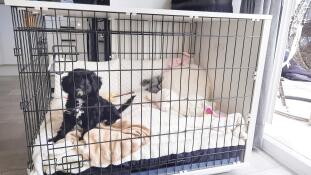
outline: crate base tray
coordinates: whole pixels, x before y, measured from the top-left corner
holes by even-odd
[[[93,167],[79,173],[82,175],[92,174],[96,175],[103,174],[114,174],[118,175],[129,174],[170,174],[203,169],[233,164],[240,163],[243,159],[245,151],[245,145],[238,145],[240,146],[235,146],[219,148],[215,148],[195,151],[187,153],[174,154],[157,158],[147,159],[136,161],[132,161],[124,163],[120,165],[114,165],[103,168]],[[66,173],[58,171],[52,175],[68,175],[71,173]]]

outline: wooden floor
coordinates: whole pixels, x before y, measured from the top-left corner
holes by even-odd
[[[20,93],[18,85],[18,77],[0,77],[0,175],[25,175],[26,173],[27,156],[26,149],[26,142],[23,118],[19,105],[20,99]],[[249,164],[243,168],[226,173],[221,175],[289,175],[293,174],[270,157],[261,151],[258,150],[253,152]]]
[[[18,77],[0,77],[0,175],[25,175],[26,173],[25,169],[27,161],[26,144],[25,132],[24,125],[22,113],[19,106],[20,98],[20,93],[18,85]]]

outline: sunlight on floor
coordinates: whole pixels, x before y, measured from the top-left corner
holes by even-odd
[[[299,121],[275,114],[274,115],[272,125],[267,125],[266,128],[265,133],[266,133],[273,138],[283,144],[305,157],[311,160],[311,141],[310,137],[311,133],[311,127],[307,122],[303,122]]]
[[[230,172],[219,174],[222,175],[294,175],[294,173],[289,170],[281,165],[268,155],[262,151],[258,149],[254,149],[252,153],[248,162],[242,167],[238,169],[234,170]]]
[[[276,113],[283,113],[283,115],[288,115],[296,118],[300,120],[307,121],[310,119],[311,111],[311,82],[305,82],[293,81],[286,79],[285,78],[282,82],[284,94],[286,98],[285,99],[286,107],[282,104],[281,99],[279,96],[276,100],[275,109]]]
[[[282,104],[280,96],[276,99],[275,112],[273,116],[271,124],[266,125],[265,133],[294,151],[310,160],[311,160],[311,141],[310,137],[311,133],[311,126],[309,121],[311,113],[311,103],[307,100],[311,100],[311,82],[306,82],[292,81],[285,78],[282,82],[285,97],[294,97],[296,100],[286,98],[285,100],[287,108]],[[302,98],[306,100],[298,100],[297,98]]]

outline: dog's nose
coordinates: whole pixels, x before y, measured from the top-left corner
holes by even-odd
[[[83,90],[79,89],[77,89],[77,96],[83,96],[84,93]]]

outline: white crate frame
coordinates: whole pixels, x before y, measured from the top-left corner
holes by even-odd
[[[205,169],[186,172],[182,174],[215,174],[225,172],[227,172],[245,165],[248,161],[250,155],[252,151],[255,128],[256,121],[257,115],[261,88],[267,49],[271,23],[272,15],[241,14],[224,13],[214,12],[190,11],[177,10],[155,9],[129,8],[120,8],[98,5],[76,4],[68,3],[48,2],[36,1],[14,0],[5,0],[5,5],[18,7],[25,8],[30,7],[38,10],[42,9],[44,11],[49,9],[72,10],[92,11],[101,12],[118,12],[130,14],[170,15],[179,16],[189,16],[190,18],[197,17],[222,18],[246,19],[259,20],[264,20],[263,25],[262,36],[258,60],[255,85],[254,86],[254,92],[251,107],[248,135],[244,160],[244,162],[240,162],[229,165],[222,165],[222,166]]]

